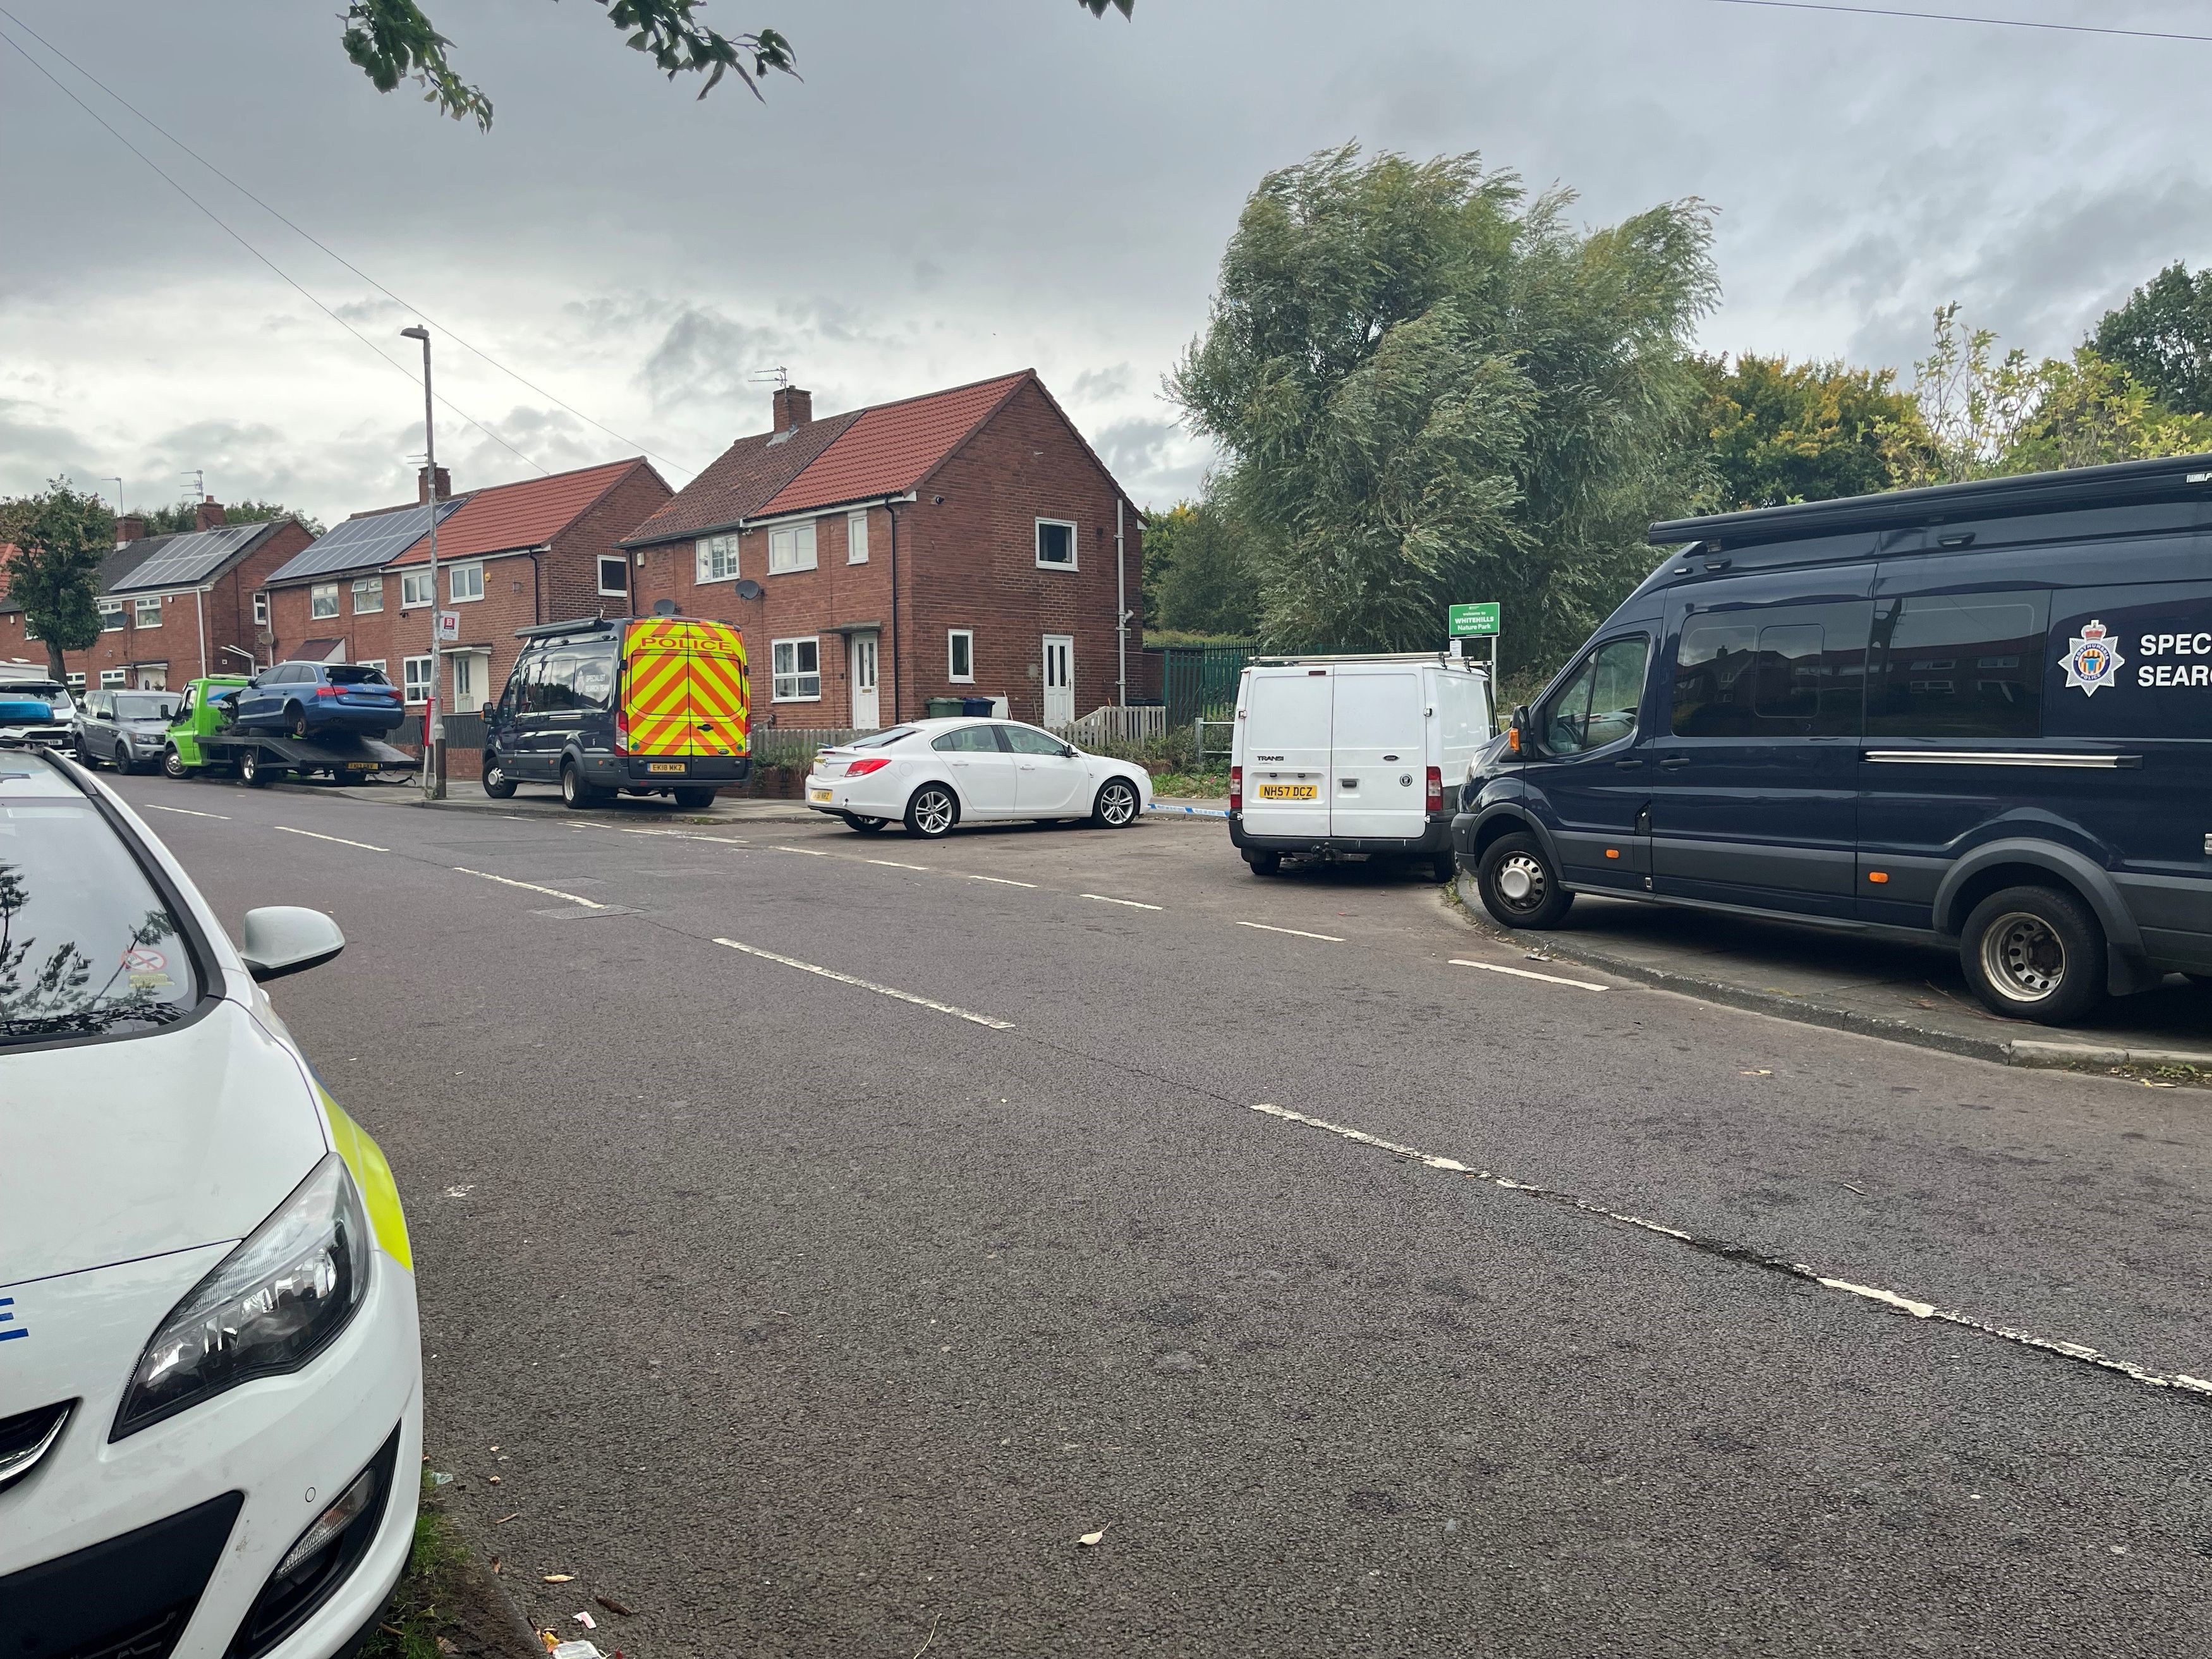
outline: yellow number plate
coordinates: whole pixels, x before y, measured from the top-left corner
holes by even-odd
[[[810,792],[810,799],[819,802],[830,802],[833,798],[833,791],[827,789],[814,789]]]
[[[1260,785],[1256,791],[1257,798],[1263,800],[1311,801],[1318,799],[1317,785]]]
[[[684,774],[686,769],[685,764],[679,763],[648,763],[648,772],[653,774]]]

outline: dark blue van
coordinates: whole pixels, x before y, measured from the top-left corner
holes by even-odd
[[[1511,927],[1554,927],[1580,890],[1782,918],[1855,932],[1956,943],[1969,983],[1996,1013],[2057,1024],[2078,1018],[2104,997],[2148,988],[2172,971],[2212,981],[2212,456],[2136,463],[1659,523],[1648,539],[1674,551],[1471,768],[1454,827],[1455,852],[1493,918]]]

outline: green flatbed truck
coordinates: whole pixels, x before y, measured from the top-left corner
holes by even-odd
[[[210,677],[189,681],[176,715],[167,731],[162,769],[173,780],[209,773],[234,778],[252,787],[261,787],[283,775],[325,774],[338,782],[369,781],[380,773],[413,771],[417,760],[391,744],[359,736],[336,734],[321,740],[299,740],[279,733],[239,730],[234,723],[231,694],[251,683],[244,677]]]

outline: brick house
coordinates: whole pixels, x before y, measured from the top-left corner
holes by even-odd
[[[876,726],[921,716],[933,696],[989,696],[1015,718],[1056,726],[1118,701],[1117,592],[1135,610],[1141,560],[1140,514],[1032,370],[815,420],[808,392],[787,387],[775,393],[773,430],[742,439],[623,540],[639,613],[665,599],[684,613],[736,623],[748,641],[757,723],[808,727]],[[1133,664],[1142,642],[1133,616],[1126,645]]]
[[[435,501],[441,590],[432,604],[427,534],[434,509],[427,469],[418,474],[417,501],[350,517],[270,575],[260,599],[268,659],[343,661],[376,665],[402,688],[410,708],[427,708],[434,612],[451,609],[460,617],[459,639],[442,647],[445,711],[465,718],[497,697],[520,649],[516,629],[570,617],[629,614],[628,562],[616,539],[670,499],[671,489],[647,461],[633,459],[453,495],[441,467]],[[449,732],[449,754],[453,772],[473,776],[478,759],[475,741]],[[420,727],[402,729],[398,739],[417,741]]]
[[[98,585],[103,630],[91,648],[64,653],[70,686],[94,690],[126,686],[162,690],[206,675],[249,672],[257,647],[252,596],[270,574],[310,544],[313,536],[295,517],[228,526],[222,505],[210,500],[199,504],[195,531],[148,537],[142,520],[128,517],[118,520],[118,545],[102,564]],[[45,660],[46,646],[30,631],[20,606],[0,601],[0,657]]]

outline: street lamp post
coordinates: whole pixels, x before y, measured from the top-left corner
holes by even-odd
[[[440,702],[441,656],[439,635],[441,608],[439,601],[437,538],[438,473],[434,458],[431,344],[428,329],[416,325],[401,330],[402,336],[419,340],[422,346],[425,412],[426,492],[430,510],[428,536],[431,622],[430,673],[426,708],[427,734],[423,754],[422,792],[426,801],[446,798],[445,726]]]

